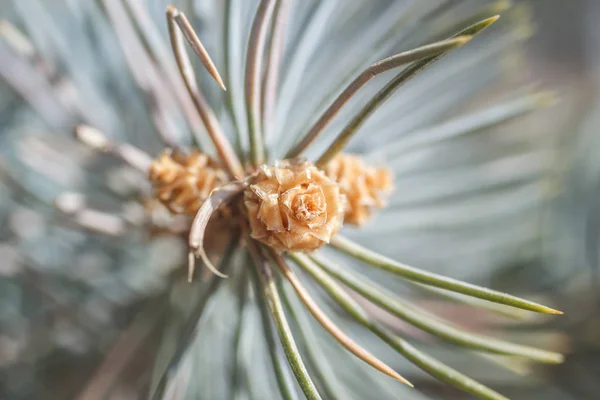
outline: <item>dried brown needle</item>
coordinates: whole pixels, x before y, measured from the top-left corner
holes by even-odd
[[[176,11],[172,14],[175,22],[176,22],[184,36],[207,70],[223,90],[226,90],[224,82],[206,50],[194,30],[184,13]]]
[[[219,123],[212,109],[203,95],[197,86],[195,74],[188,55],[184,47],[181,29],[178,21],[191,30],[191,26],[184,24],[182,14],[173,6],[169,6],[166,11],[168,28],[171,44],[178,67],[187,89],[214,145],[229,174],[234,177],[239,178],[243,177],[244,173],[242,165],[231,145],[225,136]]]
[[[188,271],[188,279],[191,283],[195,267],[195,261],[196,257],[200,257],[209,270],[219,277],[225,278],[228,276],[218,271],[209,259],[204,248],[204,242],[205,232],[209,221],[212,215],[223,205],[231,202],[239,195],[240,195],[245,187],[244,183],[240,181],[234,181],[215,189],[205,202],[201,206],[196,214],[192,223],[189,236]]]

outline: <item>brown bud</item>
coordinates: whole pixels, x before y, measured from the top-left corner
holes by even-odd
[[[149,169],[149,179],[153,187],[156,198],[175,214],[186,214],[195,215],[202,203],[206,200],[213,189],[227,182],[227,175],[211,157],[197,150],[192,150],[191,154],[187,155],[177,152],[166,150],[156,159],[152,163]]]
[[[381,208],[385,206],[387,197],[391,192],[393,188],[393,179],[392,172],[386,168],[378,168],[366,165],[360,156],[352,154],[348,154],[340,153],[328,163],[325,169],[327,176],[336,181],[340,186],[341,192],[346,195],[348,201],[344,219],[347,223],[359,226],[363,224],[369,219],[374,208]]]
[[[311,163],[297,160],[284,160],[273,166],[262,166],[256,174],[249,179],[250,186],[245,190],[244,198],[250,223],[252,237],[278,250],[301,251],[310,251],[316,249],[329,242],[331,237],[342,227],[345,204],[345,197],[340,193],[339,186]]]

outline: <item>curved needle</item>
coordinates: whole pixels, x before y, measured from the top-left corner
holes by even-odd
[[[239,178],[244,177],[244,171],[240,161],[237,155],[223,132],[218,120],[209,104],[197,86],[195,74],[188,55],[185,49],[181,31],[178,27],[177,18],[182,15],[174,6],[169,6],[166,11],[168,28],[171,44],[179,70],[189,94],[200,117],[220,157],[231,176]]]
[[[206,229],[211,216],[223,205],[231,202],[242,192],[245,187],[244,183],[239,181],[235,181],[229,183],[214,190],[201,206],[195,216],[191,226],[188,241],[189,248],[188,259],[188,281],[192,281],[195,265],[195,261],[196,257],[200,257],[209,270],[221,278],[227,278],[227,275],[220,272],[210,261],[204,249],[204,238]]]
[[[365,85],[376,76],[382,73],[409,63],[421,60],[425,58],[434,57],[453,49],[461,46],[470,40],[471,36],[461,36],[459,37],[445,40],[400,53],[379,61],[373,64],[367,68],[352,81],[319,118],[300,142],[288,151],[285,158],[293,158],[299,156],[316,138],[339,112],[344,105]]]

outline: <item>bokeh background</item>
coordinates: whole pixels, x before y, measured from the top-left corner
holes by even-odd
[[[162,149],[155,130],[178,134],[181,115],[149,115],[161,99],[152,89],[157,81],[134,42],[120,45],[114,30],[128,29],[98,1],[54,0],[0,0],[0,399],[144,399],[159,344],[169,276],[184,263],[185,243],[180,236],[160,232],[161,214],[146,215],[153,206],[136,201],[145,184],[131,169],[82,147],[71,138],[72,125],[85,122],[112,133],[111,137],[138,145],[153,154]],[[432,353],[514,399],[600,399],[600,262],[600,24],[600,1],[529,0],[517,2],[516,18],[528,21],[519,31],[524,43],[484,65],[490,69],[500,66],[509,79],[476,94],[460,108],[468,112],[507,89],[534,86],[558,93],[559,103],[495,129],[498,149],[518,145],[520,150],[500,163],[488,165],[478,140],[445,142],[405,162],[409,167],[442,156],[451,166],[460,160],[462,168],[453,176],[424,175],[425,182],[408,175],[402,187],[408,210],[428,196],[417,187],[451,188],[477,178],[470,171],[478,171],[498,181],[521,173],[531,186],[502,188],[501,195],[462,197],[450,206],[442,202],[396,216],[403,224],[407,243],[396,250],[409,263],[424,265],[450,275],[544,301],[565,312],[564,317],[513,322],[490,320],[467,312],[456,304],[432,303],[428,306],[478,330],[502,329],[509,338],[563,352],[567,356],[563,365],[542,367],[510,361],[473,362],[465,355],[441,348]],[[401,398],[468,399],[466,395],[401,364],[419,392],[402,391]],[[221,21],[204,21],[211,11],[208,2],[197,1],[194,8],[203,39]],[[133,1],[160,24],[166,1]],[[367,237],[386,228],[376,223],[363,233]],[[476,76],[462,77],[461,86],[475,85]],[[431,220],[442,232],[421,229]],[[402,121],[419,127],[417,117]],[[373,238],[373,247],[388,245]],[[157,223],[150,233],[146,228],[150,222]],[[139,72],[131,74],[130,64]]]

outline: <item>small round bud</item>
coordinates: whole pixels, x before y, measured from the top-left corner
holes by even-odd
[[[386,199],[393,189],[393,179],[391,171],[386,168],[378,168],[366,165],[359,155],[340,153],[328,163],[325,169],[327,176],[336,181],[340,186],[341,192],[346,195],[348,201],[344,219],[347,223],[360,226],[366,222],[370,217],[374,208],[383,208],[386,204]]]
[[[314,250],[329,242],[331,238],[342,226],[345,207],[345,198],[340,192],[339,186],[309,162],[296,160],[285,160],[273,166],[262,166],[256,174],[249,179],[250,186],[245,190],[244,199],[251,228],[251,237],[278,250],[299,251],[309,251]]]
[[[149,180],[153,186],[156,198],[172,212],[176,214],[185,214],[194,215],[213,190],[227,182],[227,175],[214,160],[207,155],[195,149],[188,155],[166,150],[149,166]]]

